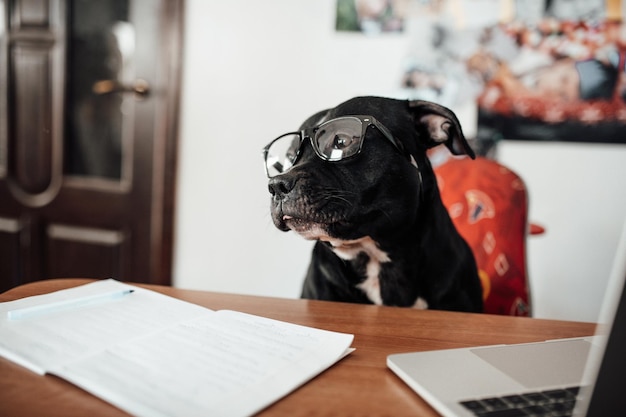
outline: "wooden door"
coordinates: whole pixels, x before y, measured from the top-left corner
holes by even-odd
[[[57,277],[115,278],[129,281],[171,284],[172,232],[181,40],[182,0],[0,0],[0,184],[0,291],[31,281]]]

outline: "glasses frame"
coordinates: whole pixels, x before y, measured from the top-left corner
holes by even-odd
[[[380,122],[372,116],[364,115],[351,115],[334,118],[314,127],[293,132],[286,133],[273,140],[263,148],[265,170],[268,178],[272,178],[287,172],[295,165],[300,156],[303,143],[308,138],[316,154],[320,159],[331,162],[335,162],[355,157],[361,152],[368,128],[372,126],[379,130],[388,141],[403,155],[407,157],[411,160],[412,159],[400,141],[396,139],[390,131]],[[320,151],[316,140],[314,140],[316,133],[328,124],[345,119],[357,119],[361,122],[362,130],[360,136],[360,141],[358,150],[353,154],[347,157],[332,158],[325,155]],[[297,135],[300,139],[292,165],[286,170],[276,175],[270,175],[267,160],[269,150],[274,143],[288,135]]]

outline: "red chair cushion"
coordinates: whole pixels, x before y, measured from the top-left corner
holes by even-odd
[[[451,158],[435,169],[442,199],[457,229],[473,250],[479,270],[479,274],[483,287],[484,312],[494,314],[530,316],[531,310],[526,268],[525,247],[528,225],[527,216],[528,206],[527,191],[524,183],[518,175],[495,161],[479,157],[475,161],[468,158]]]

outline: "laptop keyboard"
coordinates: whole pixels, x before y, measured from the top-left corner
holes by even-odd
[[[463,401],[459,403],[478,417],[512,417],[541,416],[557,417],[572,416],[575,403],[580,387],[572,387],[565,389],[560,389],[529,393],[517,395],[511,395]]]

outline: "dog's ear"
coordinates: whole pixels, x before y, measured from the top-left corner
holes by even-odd
[[[447,108],[432,102],[420,100],[409,101],[409,107],[414,117],[420,137],[427,137],[426,147],[430,148],[438,145],[444,143],[453,154],[458,155],[467,155],[475,160],[475,154],[464,137],[461,126],[455,114]]]

